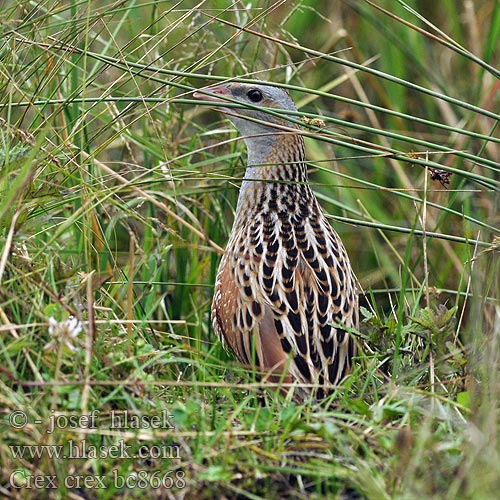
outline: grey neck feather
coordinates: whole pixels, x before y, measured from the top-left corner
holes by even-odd
[[[238,213],[246,196],[250,189],[255,187],[255,183],[262,179],[262,170],[261,166],[266,164],[266,161],[276,141],[276,137],[272,135],[261,137],[248,137],[244,139],[247,146],[247,152],[248,156],[247,161],[247,166],[243,180],[240,189],[236,211]]]
[[[263,178],[263,171],[262,167],[269,164],[270,158],[274,155],[273,150],[278,140],[276,133],[276,129],[269,127],[233,116],[229,116],[230,119],[242,135],[247,147],[247,166],[239,194],[236,212],[237,216],[245,202],[245,198],[249,197],[247,203],[251,201],[250,194],[256,187],[256,182],[263,186],[271,187],[271,183],[266,182],[262,183],[258,182]],[[303,158],[279,158],[284,162],[298,160],[303,162]],[[294,127],[294,125],[290,123],[290,127]]]
[[[233,116],[229,116],[230,119],[242,135],[247,148],[247,166],[242,184],[240,189],[236,211],[238,213],[249,190],[255,186],[255,182],[262,178],[262,169],[259,167],[269,162],[269,157],[274,146],[277,140],[275,133],[275,129]]]

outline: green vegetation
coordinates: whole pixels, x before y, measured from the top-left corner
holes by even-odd
[[[500,120],[500,3],[495,0],[425,2],[394,0],[199,2],[88,2],[47,0],[43,2],[3,2],[0,23],[0,495],[7,498],[350,499],[497,499],[500,488],[500,261],[499,256]],[[353,373],[326,406],[310,402],[300,407],[263,389],[254,373],[243,370],[215,339],[209,315],[216,265],[229,235],[246,148],[223,115],[190,99],[192,89],[232,77],[267,80],[288,87],[303,116],[323,119],[325,127],[306,119],[304,125],[313,187],[348,249],[363,291],[363,324],[358,337],[361,350]]]

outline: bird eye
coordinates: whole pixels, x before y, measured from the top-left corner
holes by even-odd
[[[248,91],[247,94],[248,97],[251,101],[256,103],[261,101],[263,97],[262,92],[258,89],[252,89]]]

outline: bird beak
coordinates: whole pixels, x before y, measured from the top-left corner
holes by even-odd
[[[193,93],[193,97],[200,100],[205,101],[221,103],[227,103],[228,101],[220,97],[231,97],[231,92],[227,85],[219,85],[217,86],[213,86],[202,89]]]

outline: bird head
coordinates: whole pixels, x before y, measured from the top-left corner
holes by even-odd
[[[287,120],[286,115],[277,116],[266,112],[266,108],[289,111],[297,111],[292,99],[286,90],[262,84],[232,82],[204,88],[192,94],[194,98],[219,104],[230,103],[234,102],[248,106],[239,108],[222,106],[218,109],[227,115],[241,134],[247,136],[276,133],[276,128],[282,127],[297,128],[295,124]]]

